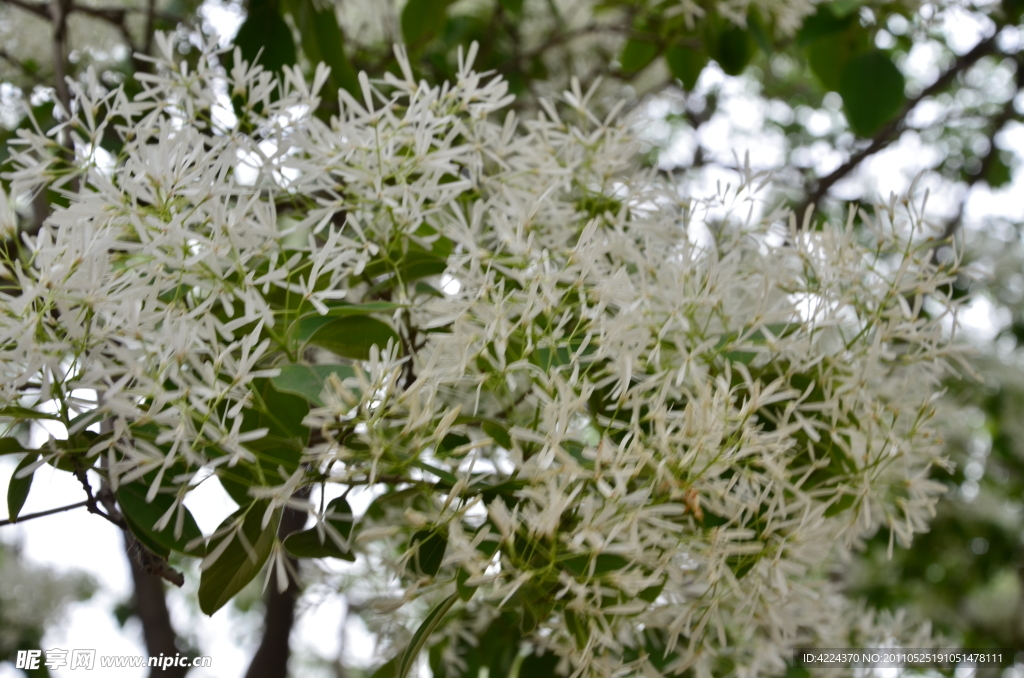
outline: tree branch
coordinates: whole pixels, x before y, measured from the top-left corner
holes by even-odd
[[[31,13],[48,21],[52,19],[46,5],[41,3],[31,3],[24,0],[6,0],[9,4]]]
[[[147,571],[135,555],[137,544],[129,532],[125,532],[125,551],[128,557],[134,586],[134,594],[132,602],[133,612],[141,623],[146,650],[149,657],[172,656],[181,651],[176,642],[178,636],[172,624],[166,601],[164,587],[160,576]],[[189,672],[189,667],[172,666],[165,669],[159,666],[150,669],[150,678],[182,678]]]
[[[71,115],[71,97],[69,88],[66,81],[67,73],[67,56],[66,52],[67,32],[67,19],[71,4],[70,0],[51,0],[48,6],[53,27],[52,47],[53,51],[55,91],[59,102],[67,115]]]
[[[7,50],[0,49],[0,58],[6,61],[23,72],[36,84],[41,84],[44,80],[23,62],[18,59],[6,51]]]
[[[907,101],[897,116],[876,133],[867,146],[853,153],[847,161],[838,168],[818,181],[806,199],[793,212],[802,216],[810,206],[816,207],[833,185],[856,168],[867,158],[883,149],[896,139],[904,129],[907,116],[924,100],[935,95],[949,86],[958,75],[972,66],[983,57],[995,52],[996,39],[1001,31],[997,30],[992,36],[982,40],[971,50],[957,59],[952,66],[914,98]]]
[[[23,522],[34,519],[39,518],[74,509],[84,507],[88,505],[88,501],[84,501],[61,507],[51,509],[18,517],[17,519],[10,519],[0,520],[0,526],[4,526]]]
[[[145,546],[136,540],[123,516],[117,507],[115,496],[104,478],[101,479],[101,487],[98,493],[94,494],[85,470],[76,469],[74,473],[88,496],[85,505],[89,511],[104,518],[121,529],[124,533],[128,551],[135,561],[145,572],[156,575],[179,587],[183,586],[184,578],[182,574],[170,566],[165,559],[154,553]],[[101,503],[105,510],[99,509]]]
[[[1014,104],[1016,98],[1024,89],[1024,55],[1018,54],[1017,60],[1016,89],[1004,104],[1000,111],[992,120],[987,137],[988,143],[988,148],[984,155],[980,158],[981,164],[977,172],[971,175],[967,182],[967,190],[959,204],[956,215],[946,225],[942,234],[938,239],[938,244],[932,253],[932,262],[937,264],[940,245],[954,236],[962,225],[965,207],[974,185],[980,180],[986,179],[987,175],[998,156],[998,150],[995,144],[995,138],[1005,127],[1012,120],[1019,117],[1016,112]]]

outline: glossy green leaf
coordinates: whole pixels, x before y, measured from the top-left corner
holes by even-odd
[[[449,487],[453,487],[459,481],[453,474],[446,470],[417,459],[409,463],[411,466],[419,468],[436,476],[440,479],[440,483],[445,484]]]
[[[654,43],[646,41],[632,39],[627,41],[620,56],[621,69],[625,73],[635,73],[641,70],[651,63],[656,57],[658,53],[658,45]]]
[[[0,418],[4,418],[17,420],[36,419],[43,419],[56,421],[60,421],[60,417],[55,414],[36,411],[28,408],[17,406],[0,407]]]
[[[639,592],[638,598],[647,602],[652,603],[660,596],[667,582],[667,577],[658,584],[649,587]]]
[[[364,360],[370,358],[370,348],[375,345],[382,349],[386,347],[389,340],[399,343],[399,335],[387,324],[374,318],[362,316],[331,318],[329,322],[320,323],[321,317],[309,318],[300,322],[299,332],[301,337],[306,331],[303,325],[308,322],[317,325],[316,329],[309,333],[308,343],[315,345],[343,357]]]
[[[563,613],[566,628],[576,640],[578,647],[585,647],[589,637],[589,630],[579,618],[575,612],[567,608]]]
[[[476,586],[471,586],[466,583],[471,575],[465,570],[460,568],[456,575],[456,587],[458,595],[464,602],[470,600],[478,587]]]
[[[280,73],[284,66],[296,64],[296,49],[291,30],[280,14],[276,3],[269,0],[253,0],[250,6],[248,16],[241,25],[235,38],[235,44],[241,51],[243,59],[251,63],[259,62],[266,69]]]
[[[666,61],[673,75],[681,81],[682,86],[685,91],[693,91],[701,73],[709,60],[708,55],[704,52],[683,46],[675,46],[668,49],[665,55]]]
[[[1024,16],[1024,0],[1001,0],[1001,6],[1006,16],[1010,23],[1019,23]]]
[[[262,501],[257,501],[241,508],[223,521],[216,531],[229,530],[224,534],[211,540],[208,546],[208,553],[214,554],[223,549],[212,563],[204,562],[198,594],[201,610],[210,616],[228,602],[259,573],[272,551],[281,515],[280,509],[274,511],[267,525],[263,527],[263,518],[269,503]],[[241,527],[235,528],[235,521],[241,519]]]
[[[866,0],[833,0],[826,4],[836,16],[843,17],[854,16],[859,8],[867,4]]]
[[[857,498],[857,494],[847,493],[842,495],[827,508],[824,514],[827,517],[832,517],[848,510],[855,504]]]
[[[447,536],[443,531],[421,530],[414,534],[410,542],[410,548],[414,549],[414,554],[411,563],[413,569],[416,573],[433,577],[437,575],[441,567],[447,547]]]
[[[468,445],[472,442],[470,438],[464,435],[455,433],[448,433],[442,440],[435,451],[435,455],[440,458],[448,456],[455,450],[461,446]]]
[[[9,519],[15,522],[27,499],[33,480],[34,472],[20,478],[18,477],[19,473],[38,461],[40,455],[37,451],[26,455],[16,467],[9,483],[7,493],[7,500]]]
[[[301,38],[300,45],[310,62],[315,64],[322,62],[331,68],[328,84],[329,88],[325,93],[327,98],[334,98],[337,89],[342,88],[355,95],[361,96],[357,75],[345,52],[345,37],[339,27],[333,3],[325,6],[312,0],[297,0],[293,5],[292,14]]]
[[[251,431],[263,428],[268,428],[267,442],[273,444],[274,436],[287,444],[291,441],[301,449],[308,440],[310,430],[301,423],[309,411],[309,403],[299,395],[281,391],[274,387],[273,379],[254,379],[252,384],[254,407],[243,409],[243,431]],[[258,440],[246,444],[253,449],[260,447]]]
[[[447,7],[451,4],[452,0],[409,0],[403,9],[401,17],[401,24],[402,32],[406,45],[414,49],[429,41],[445,24]]]
[[[490,421],[486,421],[482,423],[481,427],[486,434],[494,440],[497,444],[506,449],[512,449],[512,439],[507,429],[498,423]]]
[[[426,509],[427,504],[424,496],[424,487],[418,484],[403,489],[387,491],[371,501],[365,512],[365,518],[374,521],[380,521],[386,517],[389,512],[402,512],[407,508],[421,506]]]
[[[315,527],[292,533],[285,538],[283,545],[292,555],[301,558],[316,558],[331,557],[354,561],[355,557],[344,544],[340,544],[324,529],[323,534]],[[325,522],[335,529],[343,540],[348,540],[351,534],[354,519],[350,505],[344,498],[340,497],[329,502],[325,514]]]
[[[574,556],[564,561],[565,569],[577,576],[592,576],[597,577],[621,570],[628,566],[629,561],[625,558],[616,554],[602,554],[596,555],[593,560],[593,569],[591,573],[591,557],[587,555]]]
[[[447,613],[458,599],[458,594],[452,594],[433,609],[419,626],[413,636],[398,665],[396,678],[406,678],[417,657],[430,636],[438,627]]]
[[[870,136],[882,127],[900,111],[905,101],[905,79],[888,55],[878,50],[874,50],[852,59],[843,70],[838,91],[843,99],[846,116],[852,130],[862,137]]]
[[[522,13],[523,5],[523,0],[499,0],[499,4],[507,11],[515,15],[518,15]]]
[[[232,466],[222,465],[217,467],[215,473],[220,484],[236,504],[243,506],[252,501],[252,497],[249,493],[249,489],[259,483],[251,465],[245,462],[240,462]]]
[[[1000,188],[1010,183],[1012,179],[1012,175],[1011,168],[1003,154],[997,150],[993,150],[994,155],[985,171],[984,179],[991,188]]]
[[[740,75],[752,59],[754,52],[754,44],[752,38],[746,30],[736,26],[730,26],[721,31],[716,40],[714,56],[719,65],[726,74],[735,76]]]
[[[819,39],[841,33],[847,30],[856,18],[852,16],[838,17],[828,5],[820,5],[815,13],[806,18],[796,37],[796,44],[802,48],[810,45]]]
[[[355,375],[354,368],[348,365],[283,365],[279,375],[270,379],[274,388],[281,392],[300,396],[315,406],[322,407],[324,403],[320,396],[323,392],[328,379],[333,374],[342,380]]]
[[[390,313],[398,309],[404,308],[408,305],[398,303],[382,301],[372,301],[364,303],[356,304],[338,303],[330,305],[327,315],[333,317],[346,317],[356,315],[367,315],[375,313]]]
[[[299,558],[336,558],[352,562],[356,559],[354,554],[346,548],[337,544],[326,532],[321,536],[314,527],[289,535],[283,542],[285,549],[293,556]]]
[[[807,49],[807,59],[812,71],[827,90],[837,91],[841,88],[842,75],[846,66],[852,59],[870,48],[870,42],[868,32],[856,22],[851,22],[844,31],[815,39]]]
[[[47,463],[60,470],[70,473],[75,473],[94,467],[100,455],[89,456],[88,452],[92,446],[104,438],[108,438],[111,434],[101,434],[91,431],[81,431],[65,440],[58,440],[53,443],[60,452],[57,456],[51,457]]]
[[[523,678],[555,678],[559,675],[556,670],[560,660],[559,656],[551,652],[547,652],[542,654],[531,654],[524,658],[519,668],[519,675]]]
[[[145,500],[151,484],[144,479],[136,481],[120,484],[115,494],[124,516],[130,523],[132,531],[142,540],[154,542],[161,546],[161,556],[171,550],[188,555],[199,556],[204,555],[204,546],[201,541],[202,534],[194,518],[188,509],[183,507],[182,528],[180,537],[174,537],[177,515],[173,515],[167,525],[161,531],[156,531],[153,526],[170,510],[176,499],[172,494],[158,492],[151,503]],[[191,541],[196,544],[191,551],[186,548]]]
[[[400,656],[395,656],[382,665],[371,674],[370,678],[395,678],[398,667]]]
[[[0,437],[0,456],[10,454],[26,452],[32,451],[22,445],[20,441],[13,437]]]

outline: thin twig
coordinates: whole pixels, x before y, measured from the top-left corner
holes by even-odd
[[[84,504],[90,512],[100,516],[117,526],[123,531],[128,544],[128,550],[136,561],[146,572],[154,574],[179,587],[183,586],[184,580],[182,573],[174,569],[160,556],[138,541],[131,531],[126,520],[117,507],[116,498],[105,478],[101,478],[101,487],[98,493],[94,493],[85,470],[76,467],[74,474],[79,480],[87,494],[87,499]],[[105,510],[98,508],[101,503]]]
[[[1018,55],[1017,62],[1016,89],[1012,96],[1005,102],[1001,110],[992,120],[987,138],[988,142],[988,148],[986,152],[981,158],[981,163],[977,173],[971,175],[967,183],[967,190],[958,207],[956,215],[946,225],[942,234],[938,239],[938,243],[932,255],[933,263],[937,262],[939,246],[953,237],[962,225],[965,207],[973,186],[980,180],[986,179],[987,175],[998,156],[998,150],[995,144],[995,138],[1005,127],[1010,121],[1020,117],[1016,112],[1014,103],[1017,97],[1024,89],[1024,56]]]
[[[39,84],[43,83],[43,78],[26,64],[10,54],[6,50],[0,49],[0,59],[2,59],[24,72],[26,76],[32,79],[35,84]]]
[[[906,102],[899,114],[874,135],[868,145],[851,155],[849,159],[838,168],[818,181],[809,195],[799,207],[793,211],[798,215],[803,215],[810,206],[817,206],[833,185],[856,168],[867,158],[883,149],[896,139],[904,129],[907,116],[924,100],[935,95],[950,85],[956,77],[984,57],[994,52],[996,47],[996,39],[1000,32],[998,29],[992,36],[981,41],[971,50],[957,59],[954,64],[918,95]]]
[[[67,115],[71,115],[71,97],[69,88],[66,81],[68,64],[66,51],[67,35],[67,25],[68,9],[71,3],[66,0],[52,0],[48,5],[53,26],[53,34],[54,84],[59,102]]]
[[[41,18],[51,21],[51,17],[46,5],[41,3],[34,3],[26,2],[23,0],[6,0],[9,4],[34,14]]]
[[[16,519],[10,519],[0,520],[0,526],[4,526],[23,522],[34,519],[51,515],[58,513],[83,507],[88,505],[88,501],[83,501],[77,503],[21,516]]]
[[[88,479],[86,471],[76,467],[74,474],[79,481],[87,495],[85,506],[88,508],[89,512],[102,517],[121,529],[125,529],[126,525],[122,516],[116,511],[115,507],[112,513],[108,507],[108,512],[100,509],[98,500],[94,494],[91,484]]]

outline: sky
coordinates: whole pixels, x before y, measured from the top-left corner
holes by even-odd
[[[41,649],[89,648],[106,655],[145,655],[140,624],[133,619],[120,629],[111,610],[131,595],[131,580],[119,529],[82,509],[0,529],[0,541],[19,547],[26,561],[61,572],[86,572],[100,585],[96,594],[88,601],[72,604],[61,621],[48,630]],[[808,116],[805,125],[824,134],[836,122],[841,102],[826,100],[825,111],[795,112],[775,109],[756,96],[749,81],[729,77],[713,66],[706,69],[693,96],[721,87],[720,114],[700,130],[702,144],[720,158],[742,157],[749,152],[752,166],[764,168],[780,165],[783,158],[782,139],[764,133],[764,119],[791,114]],[[306,664],[301,676],[333,676],[333,672],[307,665],[314,656],[333,658],[343,651],[346,664],[366,666],[380,662],[374,651],[374,639],[356,615],[347,615],[345,599],[322,588],[308,593],[300,603],[300,614],[292,638],[297,661]],[[186,590],[168,595],[173,623],[200,641],[200,651],[213,657],[213,668],[192,670],[192,678],[241,678],[258,640],[258,615],[239,614],[230,604],[209,618],[199,612],[194,601],[198,569],[188,572]],[[899,142],[867,160],[855,173],[835,187],[836,195],[854,197],[863,188],[905,191],[915,176],[936,160],[918,137],[906,134]],[[976,186],[967,204],[965,228],[976,229],[994,217],[1024,222],[1024,189],[1024,172],[1018,171],[1010,185],[998,191]],[[44,466],[37,472],[23,515],[85,499],[80,485],[72,475]],[[210,533],[236,506],[216,482],[206,482],[186,501],[204,533]],[[991,341],[1006,320],[995,305],[980,296],[961,317],[969,337],[979,342]],[[235,4],[207,0],[201,14],[227,41],[234,34],[243,17]],[[965,12],[946,19],[954,48],[966,53],[988,29]],[[933,54],[925,46],[911,53],[905,66],[911,76],[926,83],[936,76]],[[693,156],[695,141],[692,133],[677,135],[663,156],[664,162],[685,165]],[[1024,125],[1011,123],[996,142],[1024,158]],[[938,189],[929,204],[935,217],[946,218],[954,213],[959,197]],[[6,513],[6,489],[17,458],[0,457],[0,513]],[[658,133],[657,121],[674,106],[671,96],[648,101],[653,135]],[[717,180],[736,182],[734,173],[709,171],[695,192],[714,193]],[[827,173],[842,160],[824,151],[812,158],[818,173]],[[109,669],[113,678],[142,678],[148,669]],[[371,497],[354,493],[348,497],[358,515]],[[331,566],[338,578],[352,572],[354,566],[339,561]],[[0,663],[0,678],[22,676],[8,664]],[[54,678],[70,678],[82,672],[57,669]],[[923,109],[916,116],[935,114]],[[924,184],[934,180],[925,175]]]

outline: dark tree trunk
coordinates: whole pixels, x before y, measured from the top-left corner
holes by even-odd
[[[128,559],[131,569],[134,587],[133,611],[142,624],[144,639],[148,657],[173,656],[182,653],[176,642],[177,635],[171,623],[169,612],[167,607],[163,580],[159,576],[146,572],[132,554],[128,552]],[[152,667],[149,674],[150,678],[182,678],[188,673],[189,667],[169,666],[166,669]]]
[[[291,579],[286,590],[280,593],[276,585],[276,581],[273,577],[268,587],[265,601],[266,607],[263,636],[244,678],[288,678],[287,666],[290,652],[290,633],[294,623],[294,614],[296,603],[301,592],[297,583]],[[279,528],[280,538],[304,527],[308,514],[304,511],[300,511],[289,507],[285,509]],[[293,559],[289,559],[294,570],[298,563]]]

